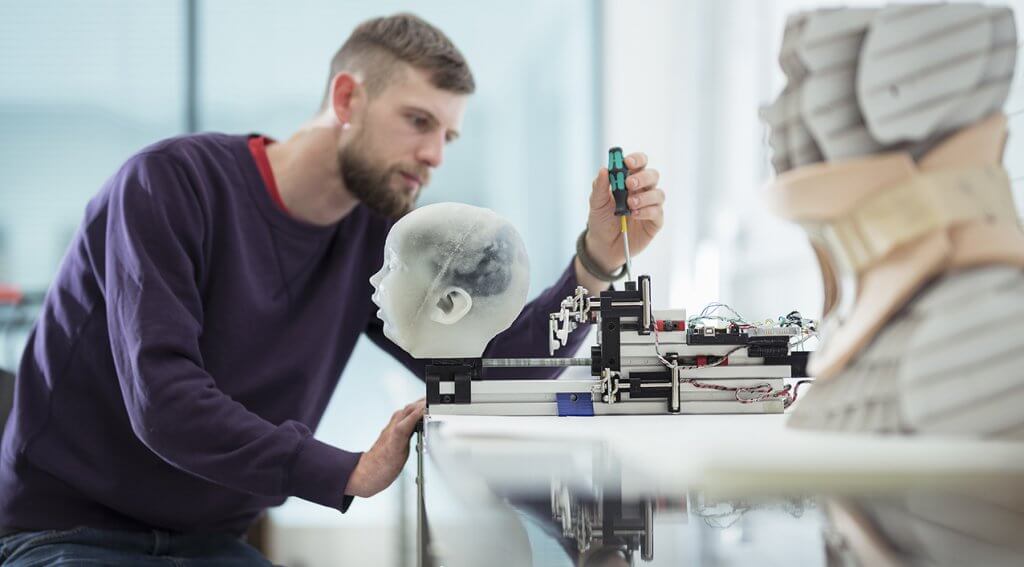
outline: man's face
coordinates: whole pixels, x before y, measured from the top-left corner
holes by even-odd
[[[351,137],[338,153],[342,181],[350,192],[376,212],[390,218],[399,218],[411,210],[422,188],[428,184],[433,169],[442,163],[445,146],[457,137],[460,129],[467,97],[432,86],[428,73],[401,64],[396,75],[382,91],[369,99],[358,120],[354,120]]]

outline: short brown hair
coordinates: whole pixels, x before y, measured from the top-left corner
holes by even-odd
[[[345,71],[358,71],[363,74],[364,84],[371,95],[381,92],[393,77],[398,63],[406,63],[417,69],[426,71],[430,74],[432,84],[441,89],[461,94],[472,94],[475,89],[474,78],[462,54],[442,31],[423,19],[411,13],[400,13],[391,16],[372,19],[361,23],[332,58],[323,106],[327,106],[330,93],[330,84],[336,74]]]

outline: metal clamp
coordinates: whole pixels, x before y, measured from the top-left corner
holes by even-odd
[[[578,285],[573,296],[568,297],[561,302],[559,312],[550,314],[549,323],[549,354],[553,355],[558,349],[568,344],[569,334],[581,324],[590,322],[591,298],[587,289]]]

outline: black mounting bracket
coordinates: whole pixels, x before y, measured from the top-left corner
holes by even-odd
[[[438,404],[471,404],[470,381],[479,380],[481,376],[482,361],[478,358],[454,358],[450,359],[432,359],[427,363],[425,371],[427,405]],[[440,385],[443,381],[454,383],[454,393],[440,393]]]

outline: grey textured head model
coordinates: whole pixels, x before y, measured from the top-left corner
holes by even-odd
[[[388,234],[383,267],[369,280],[374,289],[373,301],[380,307],[378,315],[384,323],[384,334],[416,358],[479,357],[494,336],[509,327],[522,310],[529,286],[529,262],[522,238],[514,226],[491,210],[458,203],[438,203],[417,208],[397,222]]]
[[[822,344],[811,360],[811,371],[819,380],[791,416],[792,427],[908,434],[943,434],[1024,439],[1024,267],[1024,241],[1002,159],[1007,130],[1003,107],[1009,92],[1017,55],[1017,34],[1012,11],[1003,7],[964,4],[811,11],[792,16],[787,23],[779,60],[789,82],[775,102],[763,110],[778,175],[768,190],[776,212],[804,227],[819,257],[826,288],[826,316]]]

